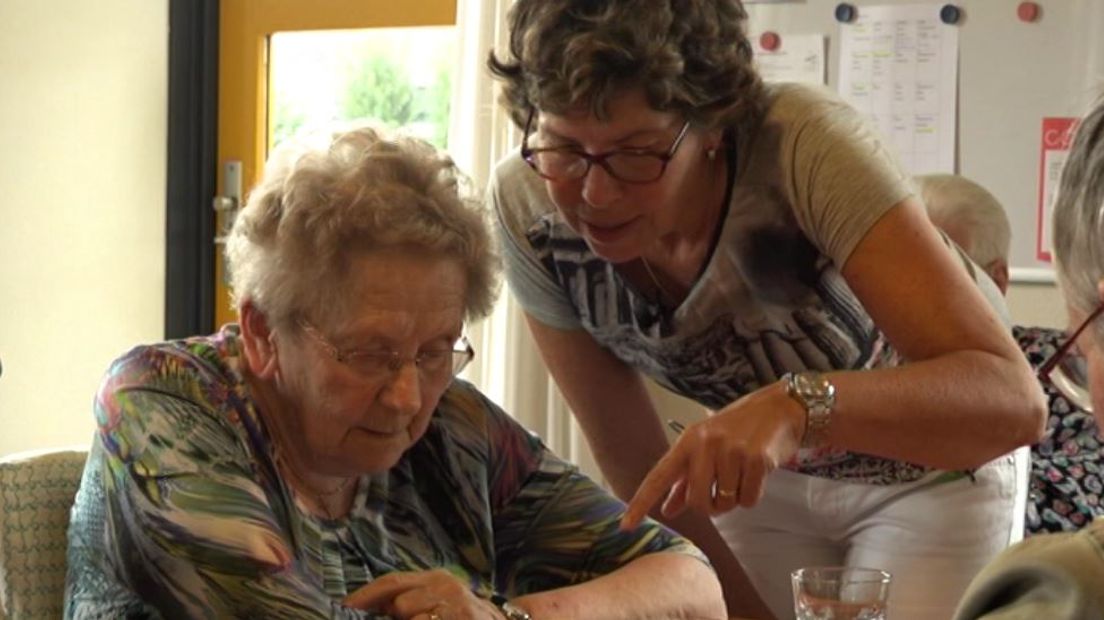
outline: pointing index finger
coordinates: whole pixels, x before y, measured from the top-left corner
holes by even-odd
[[[681,451],[678,443],[656,465],[643,480],[629,503],[620,524],[620,528],[624,531],[632,530],[637,527],[653,506],[663,498],[682,475],[686,460]]]

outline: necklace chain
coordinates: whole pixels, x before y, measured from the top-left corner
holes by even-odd
[[[313,498],[325,513],[329,520],[335,520],[335,516],[330,510],[326,500],[344,491],[355,477],[347,477],[337,484],[333,489],[322,491],[315,489],[292,468],[283,457],[282,452],[277,445],[273,450],[273,456],[274,460],[280,468],[303,485],[308,494]]]
[[[663,306],[663,300],[666,299],[670,303],[675,303],[679,300],[667,290],[660,280],[647,259],[641,254],[640,260],[644,267],[647,274],[656,287],[659,297],[656,301],[657,305]],[[720,206],[720,213],[724,213],[724,206],[730,197],[731,179],[726,177],[726,184],[724,193]],[[723,157],[719,164],[723,166],[722,170],[730,170],[727,161]],[[723,226],[723,222],[718,221],[715,226]],[[733,164],[732,169],[734,175],[734,170],[735,166]],[[715,161],[711,155],[710,161]]]
[[[646,258],[641,254],[640,259],[649,277],[658,289],[659,297],[658,301],[661,306],[664,298],[665,298],[672,303],[676,300],[667,290],[660,281]]]

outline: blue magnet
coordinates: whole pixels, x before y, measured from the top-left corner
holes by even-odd
[[[856,13],[855,7],[849,3],[841,3],[836,6],[834,13],[837,20],[842,23],[848,23],[854,20]]]
[[[961,18],[961,10],[956,6],[952,4],[945,4],[940,11],[940,19],[944,24],[953,25],[958,23]]]

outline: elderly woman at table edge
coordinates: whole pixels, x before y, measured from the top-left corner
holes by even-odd
[[[450,161],[419,141],[362,129],[336,134],[324,146],[285,148],[274,157],[235,224],[227,248],[240,322],[212,335],[135,348],[112,365],[95,401],[97,432],[72,517],[66,616],[484,619],[723,617],[719,582],[696,547],[653,521],[631,532],[618,531],[623,505],[567,464],[455,373],[474,354],[462,336],[462,326],[490,311],[497,284],[497,261],[483,209],[461,196],[460,176]]]
[[[1100,100],[1081,122],[1062,173],[1053,214],[1054,244],[1058,279],[1064,295],[1071,333],[1068,339],[1039,370],[1040,378],[1054,386],[1068,401],[1094,414],[1100,428],[1104,428],[1104,326],[1100,321],[1104,308],[1104,99]],[[1100,517],[1079,532],[1035,536],[1004,552],[977,576],[955,614],[956,620],[1036,620],[1072,620],[1104,618],[1104,517]],[[1078,356],[1069,354],[1077,348],[1084,354],[1085,364],[1078,363]]]

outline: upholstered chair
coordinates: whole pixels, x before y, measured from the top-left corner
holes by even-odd
[[[87,450],[68,449],[16,454],[0,459],[0,617],[15,619],[60,618],[62,614],[66,574],[67,531],[71,509],[87,456]]]

